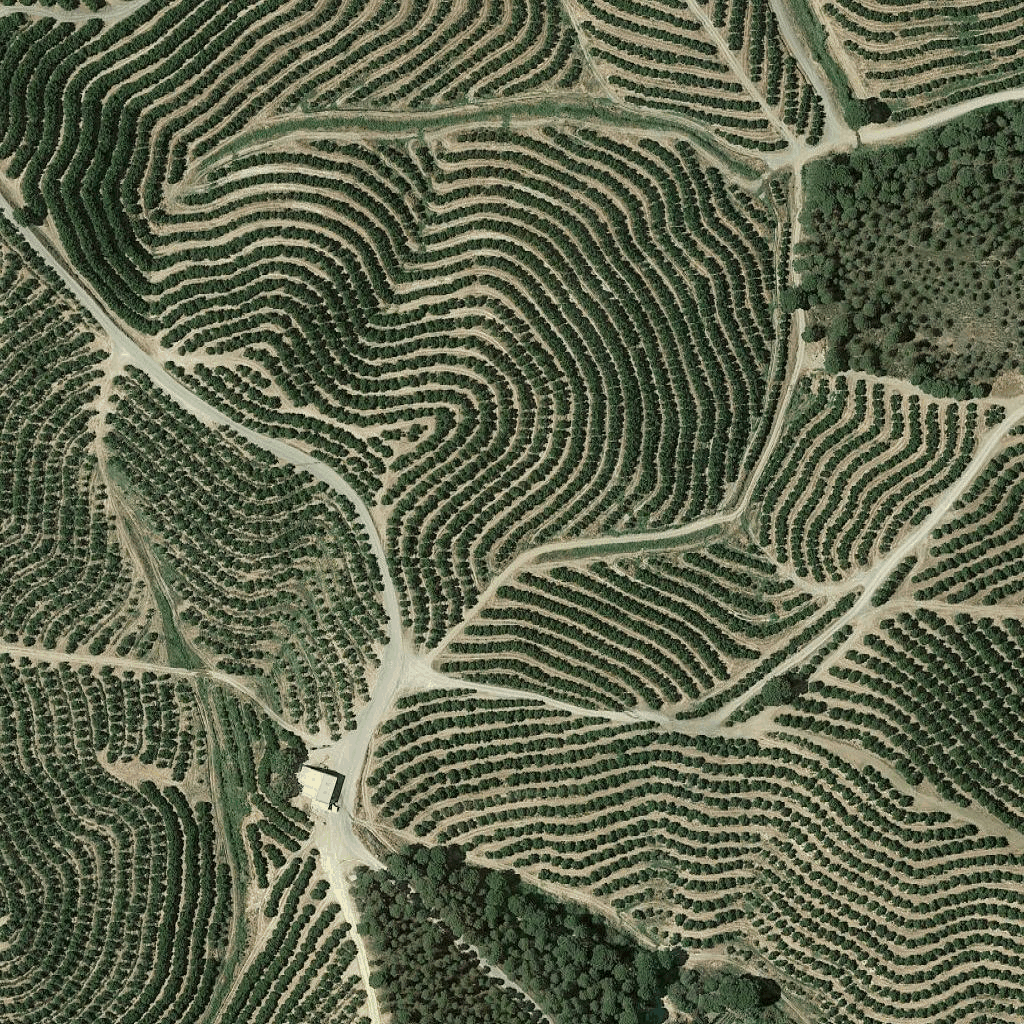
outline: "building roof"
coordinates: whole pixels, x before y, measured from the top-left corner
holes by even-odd
[[[337,777],[333,775],[323,774],[315,798],[315,802],[319,802],[328,806],[334,802],[335,793],[338,781]]]
[[[306,765],[301,768],[298,778],[304,796],[317,808],[321,810],[329,810],[334,809],[335,800],[342,781],[339,775],[329,770]]]

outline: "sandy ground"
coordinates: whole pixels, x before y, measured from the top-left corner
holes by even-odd
[[[98,11],[92,11],[83,5],[73,11],[68,11],[57,5],[47,6],[40,4],[23,5],[19,4],[0,7],[0,14],[17,11],[34,18],[47,17],[59,22],[81,23],[91,20],[98,19],[109,25],[122,21],[144,5],[149,0],[107,0],[106,5]]]

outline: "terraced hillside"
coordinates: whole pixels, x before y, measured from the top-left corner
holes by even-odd
[[[940,599],[954,606],[965,602],[988,606],[1020,604],[1022,566],[1020,483],[1019,466],[1024,453],[1024,445],[1010,439],[992,458],[969,490],[963,495],[949,519],[935,531],[923,568],[913,576],[914,598],[920,601]]]
[[[94,326],[67,297],[55,295],[53,274],[32,254],[9,221],[0,221],[0,326],[3,400],[0,441],[3,565],[0,598],[4,639],[72,651],[86,647],[94,654],[107,650],[144,655],[159,643],[159,632],[152,628],[152,605],[142,592],[143,584],[122,552],[93,443],[97,427],[97,412],[104,393],[104,352]]]
[[[361,1002],[358,976],[347,970],[355,952],[334,904],[306,891],[315,863],[283,887],[288,903],[280,914],[275,939],[290,939],[277,957],[261,956],[246,974],[238,968],[255,945],[243,928],[239,896],[244,890],[245,866],[233,860],[224,809],[215,802],[224,795],[217,765],[225,757],[207,723],[209,713],[194,679],[43,660],[0,656],[2,698],[4,883],[0,1009],[5,1019],[195,1021],[208,1018],[212,1007],[223,1004],[218,1020],[269,1020],[282,1000],[306,1007],[297,1019],[351,1021]]]
[[[358,483],[387,513],[389,553],[399,566],[407,618],[421,642],[436,642],[497,572],[526,544],[636,523],[669,525],[715,507],[736,482],[752,436],[768,427],[770,358],[786,327],[771,310],[782,270],[772,251],[780,212],[769,199],[752,200],[682,145],[550,127],[524,133],[485,129],[454,133],[430,147],[312,141],[306,154],[266,151],[238,161],[207,190],[191,193],[181,215],[160,228],[159,271],[161,341],[175,357],[186,384],[252,427],[300,439],[336,466],[362,465]],[[196,272],[217,254],[202,282],[204,302],[195,302]],[[227,212],[253,227],[224,232]],[[280,217],[282,202],[301,211],[295,222]],[[339,180],[355,187],[327,193]],[[311,321],[308,303],[326,315]]]
[[[598,905],[620,912],[656,942],[682,941],[685,948],[722,950],[739,957],[766,958],[787,992],[813,998],[821,1019],[836,1021],[907,1019],[1012,1019],[1024,1009],[1010,963],[1020,956],[1021,848],[994,819],[986,829],[941,810],[919,807],[911,784],[848,761],[825,739],[812,739],[784,730],[768,738],[688,735],[671,728],[577,717],[532,702],[481,701],[465,690],[404,697],[383,732],[370,778],[374,807],[396,828],[431,843],[461,842],[489,863],[516,868],[559,890],[585,894]]]
[[[1014,681],[1023,638],[1020,619],[944,612],[924,608],[881,619],[876,628],[849,647],[795,704],[796,710],[780,717],[780,724],[818,732],[863,746],[895,767],[914,785],[928,781],[940,795],[963,806],[978,805],[1016,829],[1021,827],[1020,792],[1021,779],[1014,755],[1007,750],[1016,717],[1020,699]]]
[[[760,1023],[1019,1022],[1024,836],[1019,746],[1024,398],[1010,338],[1016,275],[1018,60],[1010,51],[1015,9],[778,0],[402,0],[111,0],[0,4],[0,737],[0,1021],[395,1024],[402,1020],[636,1024],[651,1019]]]
[[[634,558],[555,568],[542,573],[525,572],[497,590],[497,599],[482,612],[482,622],[468,624],[439,663],[443,671],[483,683],[537,691],[586,707],[630,707],[638,704],[659,709],[699,697],[755,662],[819,610],[822,603],[778,574],[776,566],[757,551],[720,543],[706,549],[642,560]]]
[[[166,592],[167,616],[182,633],[178,645],[210,652],[216,668],[249,678],[272,707],[315,734],[325,725],[336,739],[345,727],[354,728],[355,709],[368,698],[367,677],[379,662],[378,653],[386,638],[379,569],[354,507],[323,484],[279,464],[267,453],[226,433],[212,434],[151,385],[141,370],[117,380],[106,437],[110,473],[123,491],[127,525],[153,553],[152,570],[156,587]]]
[[[899,0],[825,0],[817,6],[841,61],[849,71],[855,95],[880,97],[892,110],[894,119],[899,120],[1024,84],[1024,68],[1020,63],[1019,44],[1024,8],[1016,0],[922,3]]]
[[[637,107],[670,111],[713,130],[734,146],[765,151],[784,148],[801,137],[812,145],[822,137],[825,118],[824,105],[782,37],[774,8],[765,0],[722,0],[684,5],[681,9],[655,3],[634,4],[604,0],[574,0],[565,6],[578,28],[585,59],[609,96]]]
[[[767,377],[787,326],[771,310],[784,268],[780,203],[768,196],[752,198],[675,136],[611,132],[582,101],[527,107],[529,128],[476,127],[439,134],[446,119],[393,106],[385,119],[360,110],[288,118],[279,90],[259,90],[217,131],[202,130],[222,108],[219,66],[181,62],[178,48],[215,47],[225,9],[206,22],[202,4],[168,32],[169,16],[139,11],[93,40],[91,22],[61,43],[77,67],[63,88],[63,110],[81,110],[82,145],[58,128],[55,108],[38,127],[7,111],[9,175],[20,179],[29,221],[52,216],[67,253],[124,323],[157,337],[190,387],[253,428],[308,444],[386,510],[389,553],[400,568],[406,618],[424,643],[437,642],[487,582],[523,545],[630,523],[669,524],[714,508],[737,479],[748,447],[771,413]],[[295,80],[328,57],[305,38],[299,49],[274,56]],[[116,61],[132,120],[101,127],[121,110],[100,69]],[[168,112],[195,93],[204,98],[187,125]],[[242,48],[255,9],[230,25]],[[30,53],[35,25],[25,25],[12,41]],[[63,140],[51,155],[35,144],[49,130]],[[44,97],[58,90],[32,73]],[[278,5],[280,19],[298,16],[291,5]]]
[[[901,392],[864,377],[839,377],[814,380],[804,377],[798,382],[791,419],[753,495],[759,543],[782,565],[791,565],[797,577],[838,582],[853,570],[870,566],[893,550],[902,531],[924,522],[932,510],[930,503],[964,473],[971,460],[979,429],[976,403],[941,403]]]
[[[0,646],[1,733],[4,746],[3,880],[0,914],[0,1014],[6,1020],[269,1020],[285,1010],[295,1020],[355,1021],[368,998],[339,902],[331,899],[310,837],[311,823],[291,796],[306,746],[246,699],[256,681],[222,664],[215,683],[180,624],[162,573],[175,580],[173,538],[211,518],[237,525],[242,498],[252,506],[253,483],[267,475],[254,533],[262,539],[282,476],[257,471],[227,511],[205,508],[196,470],[211,458],[208,428],[187,421],[139,376],[118,378],[106,333],[77,304],[56,275],[5,218],[0,224],[3,307],[5,532],[3,637]],[[357,634],[361,658],[371,657],[384,619],[373,587],[381,587],[350,511],[338,519],[333,558],[358,552],[349,578],[332,571],[325,603]],[[188,466],[196,505],[188,507],[181,491],[159,509],[169,526],[164,549],[143,529],[126,478],[143,479],[152,496],[181,476]],[[293,670],[293,687],[315,702],[308,706],[311,732],[358,687],[356,679],[318,681],[307,662]],[[229,564],[201,539],[188,564],[199,580],[224,583]],[[198,585],[192,591],[204,613],[229,611],[231,605]],[[293,504],[306,513],[289,527],[315,523],[315,507],[305,495]],[[252,910],[278,920],[267,936],[251,927]],[[331,672],[344,675],[344,631]],[[268,937],[282,948],[273,958],[259,953]],[[331,516],[346,507],[333,497],[322,500]],[[223,466],[207,498],[231,479]]]

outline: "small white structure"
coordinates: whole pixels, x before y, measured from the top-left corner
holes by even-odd
[[[305,765],[299,771],[298,780],[302,789],[302,795],[309,799],[315,809],[325,812],[338,810],[337,800],[341,785],[342,779],[339,775],[326,769]]]

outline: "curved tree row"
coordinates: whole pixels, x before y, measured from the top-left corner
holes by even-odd
[[[483,610],[480,623],[470,623],[458,636],[441,663],[441,668],[469,680],[533,690],[583,706],[631,707],[639,702],[655,708],[695,699],[759,658],[821,608],[817,601],[777,575],[776,567],[755,550],[717,542],[704,551],[683,551],[679,555],[597,562],[587,566],[523,573],[498,590],[497,601]]]
[[[1024,23],[1024,5],[1017,0],[971,0],[964,2],[921,3],[916,0],[827,0],[822,9],[833,33],[870,88],[887,102],[897,120],[1024,83],[1017,46]]]
[[[824,106],[784,41],[774,11],[766,0],[733,0],[703,4],[703,19],[691,8],[674,9],[653,2],[625,3],[620,0],[582,0],[581,30],[586,51],[614,94],[631,105],[683,114],[732,144],[755,152],[786,148],[785,130],[813,144],[821,138],[824,122]]]
[[[1006,446],[996,454],[956,506],[955,515],[934,531],[926,565],[913,577],[915,600],[927,600],[939,597],[953,604],[970,601],[993,605],[1008,601],[1018,603],[1024,587],[1024,496],[1020,475],[1024,444],[1014,443]]]
[[[120,377],[106,437],[111,465],[137,523],[140,542],[152,548],[162,585],[175,603],[173,614],[197,647],[215,654],[219,668],[248,677],[294,720],[315,733],[325,724],[334,736],[353,723],[356,706],[368,697],[367,677],[386,638],[379,568],[351,503],[258,449],[224,432],[211,432],[150,385],[138,370]]]
[[[779,717],[780,724],[839,737],[859,744],[885,758],[916,785],[926,780],[947,798],[963,804],[974,800],[1018,830],[1024,823],[1021,806],[1024,789],[1024,763],[1015,749],[1021,693],[1017,665],[1024,649],[1024,628],[1017,619],[974,618],[961,613],[951,618],[925,609],[882,620],[879,631],[870,633],[829,670],[829,677],[812,683],[809,694],[796,700],[796,712]]]
[[[220,972],[220,959],[231,916],[231,876],[217,851],[213,809],[208,801],[189,802],[177,787],[159,785],[160,767],[129,785],[97,762],[96,747],[112,753],[109,717],[115,706],[109,699],[111,676],[94,677],[88,668],[18,665],[5,655],[0,658],[0,743],[2,747],[2,859],[5,866],[4,905],[0,936],[4,949],[0,995],[0,1015],[12,1020],[69,1021],[104,1018],[146,1023],[195,1021],[205,1009]],[[146,760],[142,737],[137,732],[134,743],[118,747],[119,757]],[[184,719],[165,722],[175,737],[188,733]],[[139,697],[125,701],[130,713],[139,713]]]
[[[375,758],[371,784],[384,820],[432,843],[463,842],[478,862],[514,867],[532,878],[589,892],[657,938],[744,956],[749,928],[785,987],[810,985],[821,1013],[838,1022],[923,1018],[944,1022],[989,1020],[992,1008],[1011,1013],[1024,1009],[1013,975],[1023,953],[1020,925],[1023,861],[1002,835],[984,833],[939,811],[923,811],[875,770],[854,767],[807,738],[787,733],[763,740],[689,737],[642,725],[610,725],[511,702],[483,708],[472,698],[451,691],[404,697]]]
[[[978,424],[978,406],[922,402],[915,393],[907,396],[878,382],[871,384],[863,378],[801,378],[788,425],[751,499],[758,511],[758,539],[779,561],[792,563],[798,575],[834,581],[892,549],[901,533],[928,516],[929,500],[942,493],[968,465],[975,446]]]
[[[168,253],[157,262],[161,306],[177,315],[165,343],[208,346],[187,382],[252,424],[323,444],[331,421],[341,423],[387,483],[379,498],[391,516],[390,552],[402,570],[407,623],[424,643],[434,642],[522,545],[593,528],[672,523],[716,504],[739,474],[750,435],[764,415],[764,376],[778,331],[771,309],[777,274],[767,235],[771,212],[699,165],[687,150],[645,141],[628,145],[590,131],[519,133],[484,130],[452,136],[432,148],[317,142],[308,154],[273,153],[239,160],[159,230]],[[247,368],[210,367],[229,344],[239,347]],[[296,207],[288,224],[266,190]],[[343,195],[330,192],[326,175],[350,183]],[[257,268],[282,277],[271,294]],[[752,310],[756,332],[743,328],[741,310]],[[186,267],[183,252],[211,263]],[[196,289],[206,296],[201,304],[185,296]],[[559,261],[572,256],[573,274]]]
[[[103,477],[98,471],[94,440],[98,426],[96,402],[100,394],[104,355],[95,327],[60,290],[51,273],[19,237],[14,226],[0,217],[0,387],[3,397],[0,425],[0,539],[4,552],[0,594],[0,635],[7,641],[62,649],[147,654],[159,643],[158,629],[153,628],[153,607],[144,594],[144,582],[119,543]]]
[[[765,409],[765,373],[784,326],[773,313],[781,255],[771,251],[776,212],[701,165],[687,147],[585,131],[469,132],[424,144],[372,145],[333,140],[223,157],[207,181],[198,177],[197,162],[275,106],[287,80],[334,61],[325,37],[342,22],[362,32],[351,3],[312,8],[305,0],[248,5],[199,3],[186,12],[145,6],[94,38],[83,28],[43,49],[33,67],[19,48],[31,26],[8,27],[15,71],[40,98],[28,117],[12,92],[0,105],[10,149],[25,166],[21,182],[27,219],[51,216],[69,257],[114,311],[134,328],[160,336],[194,386],[255,428],[302,440],[386,506],[392,522],[390,552],[399,566],[408,625],[423,644],[438,641],[492,575],[529,542],[634,523],[671,524],[716,506],[737,477]],[[442,8],[409,6],[409,16],[447,17]],[[283,46],[255,43],[270,32],[286,37]]]

